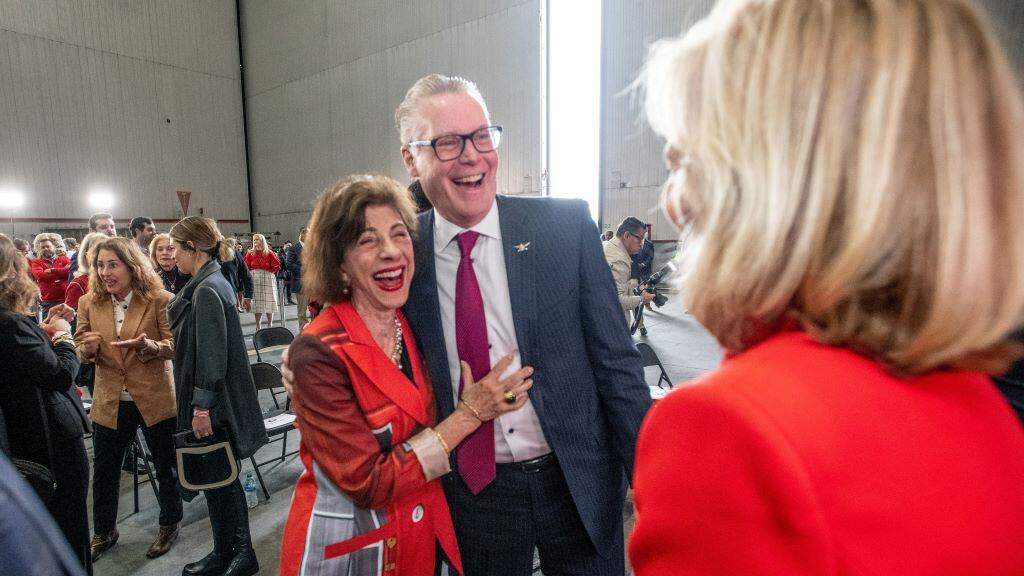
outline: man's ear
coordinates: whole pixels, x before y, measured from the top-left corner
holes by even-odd
[[[401,149],[404,164],[405,164],[407,171],[412,178],[419,178],[420,176],[415,164],[415,159],[408,145],[404,145]]]

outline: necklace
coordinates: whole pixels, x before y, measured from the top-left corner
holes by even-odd
[[[395,342],[394,349],[390,356],[392,361],[400,370],[403,368],[402,363],[403,341],[403,332],[401,324],[397,316],[394,321],[395,325]]]

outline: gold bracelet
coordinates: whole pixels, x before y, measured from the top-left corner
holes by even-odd
[[[464,400],[460,400],[461,404],[471,411],[474,417],[481,422],[484,422],[478,410],[474,408],[474,407]]]
[[[60,344],[67,343],[74,345],[74,341],[72,337],[65,333],[55,338],[51,341],[52,345],[56,346]]]
[[[433,432],[439,441],[446,455],[450,455],[451,451],[449,447],[445,441],[440,433],[433,429]]]

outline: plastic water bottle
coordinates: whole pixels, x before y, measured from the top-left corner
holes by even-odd
[[[257,486],[252,472],[250,470],[246,475],[243,485],[245,495],[248,508],[255,508],[258,504]]]

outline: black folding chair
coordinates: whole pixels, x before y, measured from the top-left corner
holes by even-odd
[[[290,330],[282,326],[275,326],[257,330],[253,335],[253,347],[256,353],[258,361],[264,362],[260,352],[265,352],[272,348],[281,349],[291,344],[295,337]]]
[[[657,387],[663,389],[662,382],[667,383],[670,391],[673,387],[672,381],[669,378],[660,360],[655,352],[647,343],[637,343],[637,347],[641,354],[643,363],[644,370],[648,367],[656,367],[661,371],[657,383]]]
[[[154,460],[152,456],[145,447],[141,428],[137,428],[134,443],[129,447],[128,460],[132,463],[134,512],[139,513],[139,485],[145,482],[149,481],[155,497],[159,503],[159,496],[157,484],[151,464]],[[140,461],[144,464],[146,479],[140,480],[140,476],[137,464]]]
[[[289,431],[295,430],[294,417],[288,409],[291,400],[286,401],[286,407],[282,409],[273,391],[284,391],[281,371],[275,365],[265,362],[257,362],[250,366],[257,392],[269,389],[276,408],[264,414],[264,424],[267,435],[271,438],[271,442],[282,441],[281,456],[257,463],[254,455],[249,457],[266,499],[270,500],[270,495],[259,470],[263,466],[276,462],[283,461],[286,457],[297,453],[297,450],[287,453],[287,435]],[[281,415],[293,416],[283,424],[275,424],[270,421]]]
[[[260,353],[283,351],[294,340],[294,336],[290,330],[282,326],[276,326],[257,330],[253,335],[253,347],[256,353],[257,361],[262,362],[266,361]],[[282,390],[271,390],[271,394],[277,403],[277,395]]]

